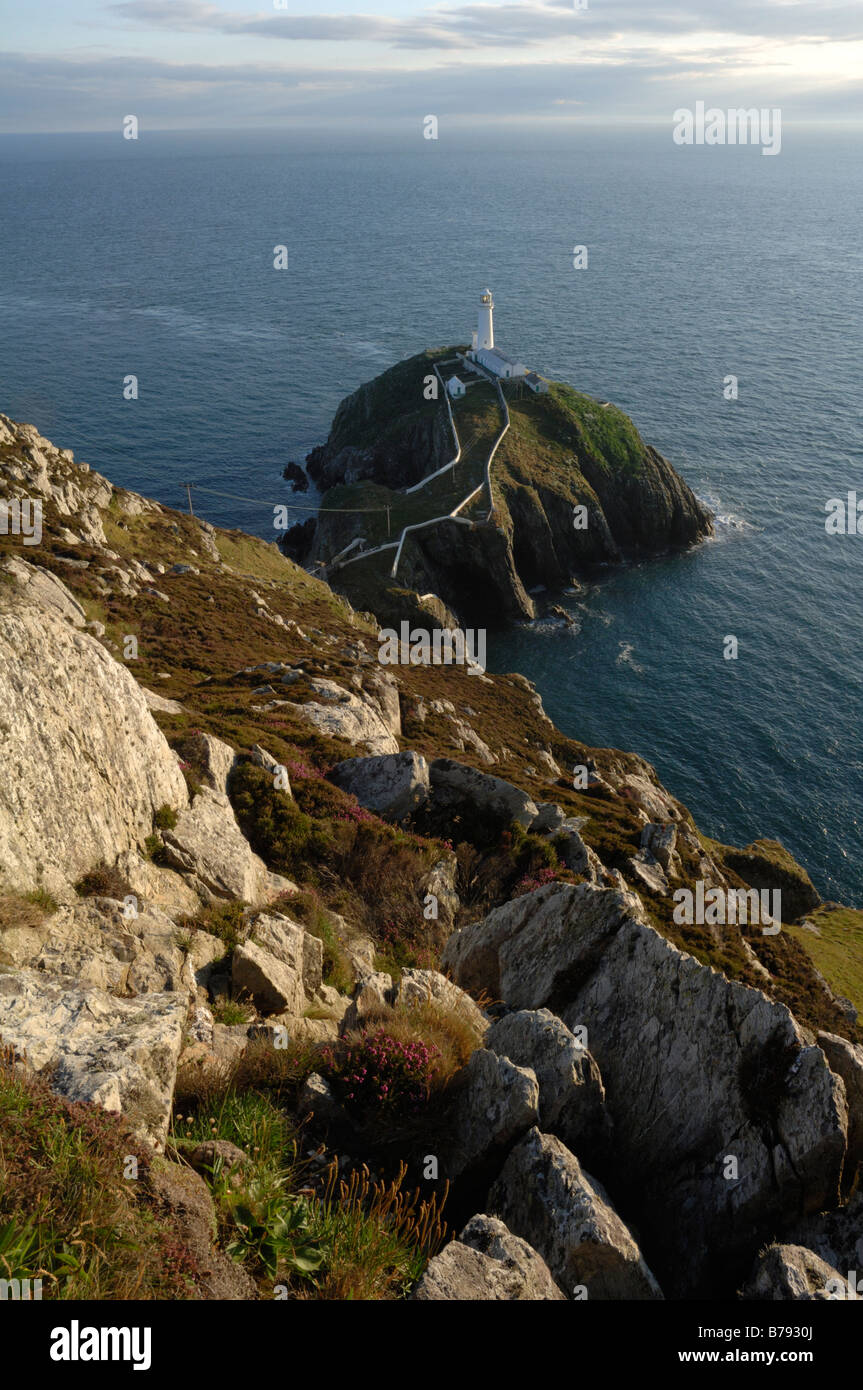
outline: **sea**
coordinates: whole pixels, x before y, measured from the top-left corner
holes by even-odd
[[[785,126],[780,155],[764,156],[758,147],[677,147],[668,127],[503,126],[498,130],[392,134],[271,131],[16,136],[0,137],[0,411],[25,420],[118,483],[184,508],[189,482],[197,514],[273,539],[273,505],[287,502],[292,522],[313,513],[318,495],[293,493],[281,470],[324,440],[339,400],[361,383],[421,348],[469,340],[481,289],[494,290],[496,338],[537,370],[622,407],[716,514],[716,538],[689,552],[597,573],[561,600],[577,620],[570,630],[542,622],[489,632],[489,668],[520,671],[536,682],[549,714],[564,731],[591,744],[633,750],[647,758],[708,834],[734,844],[777,837],[805,864],[822,896],[863,907],[863,534],[828,532],[826,522],[863,484],[863,243],[863,163],[853,131]]]

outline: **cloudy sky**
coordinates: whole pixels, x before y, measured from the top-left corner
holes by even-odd
[[[0,132],[115,130],[125,114],[134,113],[151,130],[341,124],[346,128],[407,126],[427,113],[463,126],[495,121],[667,122],[675,108],[693,104],[783,106],[783,120],[860,122],[863,114],[863,0],[586,0],[494,0],[490,3],[424,3],[418,0],[81,0],[0,0]]]

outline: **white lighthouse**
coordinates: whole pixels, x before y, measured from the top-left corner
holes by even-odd
[[[492,293],[488,288],[481,293],[478,315],[477,331],[472,334],[472,348],[467,354],[468,359],[479,364],[494,376],[501,378],[512,378],[523,377],[528,374],[528,368],[522,363],[496,348],[494,342],[493,315],[494,305]]]
[[[485,289],[480,296],[476,342],[476,349],[494,349],[493,315],[494,305],[491,289]]]

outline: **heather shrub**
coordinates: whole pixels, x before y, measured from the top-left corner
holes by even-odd
[[[131,893],[131,887],[121,872],[115,867],[102,862],[82,876],[74,886],[79,896],[86,897],[98,896],[121,900]]]
[[[177,821],[177,813],[169,804],[164,804],[156,810],[154,817],[154,824],[156,828],[162,830],[175,828]]]
[[[332,836],[327,827],[302,811],[289,794],[274,787],[271,773],[251,763],[241,763],[235,770],[231,781],[230,796],[239,824],[254,849],[272,869],[290,876],[308,876],[310,868],[326,860],[332,848]]]
[[[525,875],[514,886],[512,893],[513,897],[521,896],[527,893],[533,892],[556,879],[557,873],[555,869],[547,867]]]
[[[436,1064],[441,1052],[434,1043],[428,1043],[418,1036],[394,1037],[384,1026],[375,1030],[347,1038],[339,1050],[330,1052],[329,1074],[338,1095],[347,1110],[363,1115],[385,1112],[408,1114],[417,1112],[429,1098]]]

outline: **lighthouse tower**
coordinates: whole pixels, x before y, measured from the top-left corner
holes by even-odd
[[[492,293],[488,288],[480,295],[480,304],[478,314],[476,349],[494,349],[493,314],[494,305]]]

